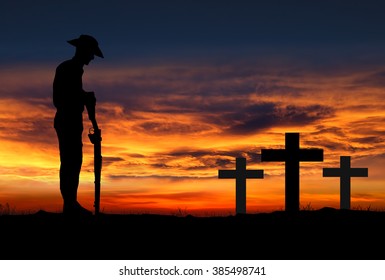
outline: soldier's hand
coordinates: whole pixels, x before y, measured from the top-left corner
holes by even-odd
[[[102,131],[98,128],[95,129],[94,127],[94,134],[97,142],[98,140],[99,142],[102,141],[101,132]]]
[[[89,136],[90,141],[94,144],[98,142],[101,142],[102,140],[101,134],[101,130],[98,128],[96,128],[94,127],[90,128],[88,136]]]

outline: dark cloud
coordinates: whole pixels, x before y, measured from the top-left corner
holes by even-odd
[[[299,97],[303,95],[302,92],[306,89],[302,88],[294,87],[286,85],[280,85],[272,83],[262,82],[258,82],[255,87],[255,91],[258,95],[262,95],[281,94],[287,96]]]
[[[199,95],[191,97],[175,95],[171,95],[167,98],[162,99],[156,96],[149,102],[145,102],[146,98],[138,97],[144,102],[139,106],[140,101],[136,100],[137,107],[136,110],[140,110],[160,113],[185,114],[193,114],[195,118],[199,119],[201,123],[193,123],[189,124],[177,122],[171,122],[151,120],[143,122],[133,127],[139,131],[152,134],[183,134],[203,132],[218,128],[229,134],[250,134],[259,132],[272,127],[281,126],[289,126],[313,124],[323,119],[334,116],[334,109],[330,107],[316,104],[307,106],[300,106],[292,104],[285,105],[273,102],[250,102],[248,94],[235,94],[231,97],[217,96],[211,96],[209,92],[205,97]]]
[[[215,162],[215,166],[219,168],[223,168],[229,166],[234,163],[234,161],[230,159],[225,159],[217,158]]]
[[[142,123],[133,127],[133,129],[146,134],[156,135],[179,134],[185,134],[187,135],[207,131],[212,129],[212,127],[208,125],[200,124],[189,124],[177,122],[155,121],[146,121]]]
[[[124,162],[125,160],[124,158],[120,157],[115,157],[103,156],[102,160],[103,162],[103,166],[108,166],[115,163],[116,162]]]
[[[357,87],[370,88],[376,87],[379,88],[384,88],[385,86],[385,71],[381,69],[375,72],[364,74],[352,81],[353,86]]]
[[[367,144],[374,145],[378,144],[385,143],[385,137],[377,136],[368,136],[366,137],[352,137],[350,138],[350,142],[356,143]]]
[[[162,167],[170,167],[167,163],[168,161],[172,161],[179,158],[190,158],[196,160],[198,164],[196,166],[192,166],[186,167],[186,169],[195,170],[205,170],[223,168],[234,167],[235,159],[239,157],[245,157],[249,164],[261,163],[260,156],[260,150],[253,146],[243,146],[245,147],[231,148],[227,150],[200,149],[182,148],[172,151],[166,154],[157,154],[156,157],[163,159]]]
[[[348,138],[344,139],[331,139],[325,135],[323,136],[316,139],[318,140],[305,140],[303,141],[303,145],[305,145],[309,147],[316,148],[324,149],[324,158],[327,159],[331,157],[331,155],[336,154],[340,154],[341,152],[345,152],[350,154],[362,151],[368,151],[371,149],[367,147],[357,146],[356,144],[358,143],[351,142]]]
[[[37,145],[43,147],[49,145],[57,145],[57,140],[55,131],[53,127],[53,116],[52,119],[48,118],[44,118],[36,119],[38,118],[26,119],[21,118],[15,119],[0,119],[0,133],[4,139],[22,143],[22,142],[27,143],[31,145]]]
[[[263,104],[259,104],[247,107],[235,114],[230,114],[226,116],[228,124],[230,122],[230,128],[226,129],[226,133],[235,134],[254,134],[272,127],[293,126],[313,124],[324,119],[332,117],[334,114],[334,109],[330,107],[319,105],[301,106],[289,105],[281,108],[278,104],[272,103],[265,103]]]
[[[296,98],[302,96],[306,89],[296,86],[291,86],[287,79],[294,76],[299,79],[300,74],[305,75],[304,69],[296,69],[284,71],[280,71],[271,65],[263,67],[253,61],[240,61],[219,65],[199,60],[200,62],[184,64],[177,62],[168,64],[164,62],[160,65],[155,64],[144,66],[109,69],[100,72],[89,70],[89,84],[98,94],[100,102],[110,102],[122,105],[128,111],[142,111],[171,113],[202,112],[222,112],[227,106],[229,110],[234,103],[242,104],[249,101],[250,94],[256,94],[260,96],[292,96]],[[282,65],[283,68],[291,68],[286,65]]]
[[[341,127],[337,127],[320,125],[316,125],[315,128],[315,132],[311,132],[310,134],[315,135],[320,135],[331,134],[342,138],[347,137],[345,131]]]
[[[289,105],[281,111],[281,117],[287,124],[304,125],[309,124],[322,119],[333,117],[335,112],[334,108],[327,106],[320,105],[316,104],[318,105],[303,106]]]
[[[126,155],[133,158],[145,158],[146,156],[142,154],[134,153],[127,153]]]
[[[107,174],[108,178],[116,180],[130,178],[155,178],[181,181],[193,178],[216,178],[216,175],[212,175],[219,169],[231,169],[235,168],[235,161],[237,157],[245,157],[249,166],[261,162],[260,157],[260,150],[254,146],[245,146],[243,147],[231,148],[224,150],[203,149],[181,148],[164,153],[156,153],[146,157],[146,163],[137,163],[128,157],[124,161],[119,158],[114,161],[119,163],[119,170],[127,170],[126,174],[120,173]],[[150,171],[136,173],[144,168]],[[206,171],[204,172],[195,173],[191,171]],[[174,175],[176,173],[184,175]],[[90,164],[90,171],[92,168]],[[158,174],[165,174],[163,175],[156,175]]]
[[[385,128],[378,124],[382,124],[385,123],[385,118],[380,116],[377,117],[369,117],[356,121],[352,121],[349,125],[348,129],[350,133],[352,133],[356,135],[362,135],[362,137],[374,136],[381,137],[385,134]]]

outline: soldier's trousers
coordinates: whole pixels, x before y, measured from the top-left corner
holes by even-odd
[[[82,163],[83,157],[82,146],[83,148],[82,139],[82,129],[75,129],[68,126],[55,126],[56,131],[59,143],[60,157],[60,170],[59,174],[60,180],[60,190],[64,201],[64,205],[71,205],[77,201],[77,194],[79,183],[79,179]]]

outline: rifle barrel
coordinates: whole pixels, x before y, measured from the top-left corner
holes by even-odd
[[[100,211],[100,200],[101,178],[102,161],[101,146],[101,132],[99,129],[99,135],[96,135],[92,133],[89,134],[89,139],[90,137],[91,142],[94,146],[94,173],[95,195],[94,200],[95,216],[99,215]]]

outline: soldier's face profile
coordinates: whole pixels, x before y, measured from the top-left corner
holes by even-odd
[[[81,60],[84,65],[88,65],[94,58],[95,56],[93,50],[92,50],[88,48],[77,48],[77,52],[76,50],[77,55]]]
[[[85,65],[88,65],[90,62],[91,61],[94,59],[94,54],[89,52],[85,54],[84,57],[84,61]]]

